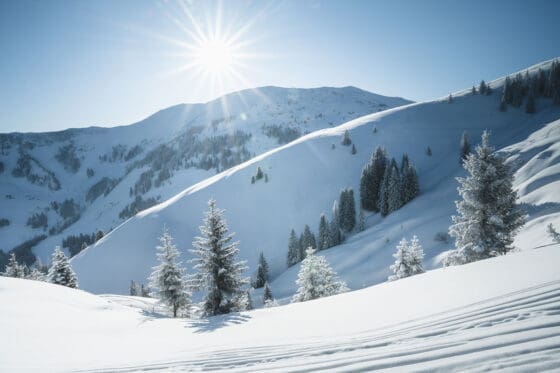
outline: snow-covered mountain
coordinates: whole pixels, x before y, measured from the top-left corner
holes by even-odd
[[[81,291],[42,282],[0,277],[0,329],[2,333],[0,340],[0,371],[5,372],[115,372],[220,371],[236,372],[257,371],[384,371],[482,371],[495,370],[537,372],[557,370],[560,364],[560,274],[558,270],[560,251],[557,246],[524,251],[465,265],[436,270],[409,278],[323,299],[202,319],[180,319],[164,318],[153,312],[153,299],[119,296],[100,297]]]
[[[61,132],[20,134],[22,133],[0,134],[0,267],[5,259],[1,254],[15,248],[19,258],[32,262],[31,249],[45,262],[55,246],[63,243],[74,252],[93,241],[97,231],[108,232],[139,211],[171,197],[187,187],[273,148],[316,130],[336,126],[352,118],[410,103],[405,99],[380,96],[353,87],[339,88],[295,89],[264,87],[259,89],[236,92],[206,104],[179,105],[165,109],[135,124],[113,128],[99,128],[71,129]]]
[[[215,198],[218,206],[225,209],[230,227],[240,242],[241,257],[247,261],[251,272],[255,270],[259,252],[263,251],[271,266],[273,294],[278,298],[290,296],[295,290],[294,282],[299,265],[286,269],[286,257],[289,233],[293,227],[299,234],[307,223],[316,232],[320,214],[324,212],[330,217],[330,208],[342,188],[351,187],[358,192],[361,171],[376,146],[383,146],[396,161],[406,152],[419,173],[421,195],[385,218],[371,214],[366,216],[366,231],[349,236],[344,244],[321,252],[353,290],[386,280],[396,243],[403,237],[418,235],[426,253],[426,265],[430,269],[441,265],[441,253],[453,247],[445,238],[457,196],[455,177],[465,174],[460,164],[459,143],[462,132],[466,130],[473,144],[479,141],[483,129],[491,130],[491,143],[506,153],[512,166],[517,169],[515,185],[529,215],[528,223],[518,236],[516,243],[522,250],[549,243],[544,222],[560,223],[558,203],[558,137],[560,133],[560,108],[546,98],[536,99],[537,113],[527,114],[523,106],[517,108],[510,106],[505,112],[499,111],[503,78],[490,83],[493,92],[489,95],[472,94],[470,89],[452,94],[452,101],[445,98],[428,102],[413,104],[361,117],[337,127],[318,130],[187,188],[173,197],[135,216],[74,258],[72,262],[83,289],[98,293],[127,293],[130,280],[144,282],[155,262],[155,245],[165,223],[186,258],[190,258],[189,248],[198,231],[208,199]],[[341,137],[347,130],[357,151],[354,155],[350,146],[341,145]],[[259,166],[267,176],[268,183],[262,180],[251,183]],[[529,74],[548,69],[551,61],[528,68]]]

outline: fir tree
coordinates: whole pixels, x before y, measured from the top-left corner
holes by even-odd
[[[305,250],[309,247],[311,247],[315,249],[317,246],[316,239],[314,235],[311,231],[309,226],[305,225],[301,241],[301,247]],[[305,256],[306,250],[302,255],[302,259],[306,257]]]
[[[401,180],[396,162],[393,158],[388,169],[388,180],[386,185],[387,189],[386,195],[387,201],[387,214],[388,214],[397,210],[403,205],[402,197]]]
[[[405,238],[402,239],[397,246],[397,252],[392,256],[396,259],[394,263],[390,268],[394,275],[389,276],[388,280],[392,281],[407,277],[424,272],[423,263],[423,258],[424,256],[422,248],[417,237],[413,236],[410,246]]]
[[[352,144],[352,142],[350,138],[348,130],[345,130],[341,144],[345,146],[348,146]]]
[[[253,289],[251,288],[246,291],[245,298],[245,304],[244,309],[247,310],[251,310],[255,307],[253,307],[252,293]]]
[[[365,230],[365,219],[363,209],[360,208],[357,228],[358,232],[361,232]]]
[[[547,227],[547,232],[552,239],[554,243],[556,243],[560,244],[560,233],[557,232],[553,226],[551,222]]]
[[[168,230],[164,227],[162,235],[159,239],[161,244],[157,246],[157,258],[159,262],[158,266],[153,267],[153,271],[150,277],[150,287],[152,290],[152,295],[172,310],[173,317],[177,317],[179,311],[183,310],[188,313],[190,305],[190,293],[188,292],[186,283],[184,279],[185,272],[178,260],[180,254],[177,248],[172,242],[172,238]]]
[[[475,95],[477,92],[475,86],[472,86],[471,93],[471,94]]]
[[[482,136],[482,144],[476,147],[476,152],[469,155],[463,165],[468,173],[467,178],[456,178],[460,184],[458,190],[462,200],[456,202],[458,215],[452,217],[454,223],[449,230],[450,235],[455,238],[456,250],[450,254],[446,261],[446,265],[461,264],[504,254],[511,250],[514,235],[524,223],[524,215],[516,204],[516,194],[512,187],[513,177],[503,159],[494,153],[489,143],[489,134],[486,130]]]
[[[139,291],[138,286],[135,282],[134,280],[131,280],[130,288],[129,290],[129,294],[132,296],[138,296]]]
[[[483,79],[480,83],[479,88],[479,92],[481,95],[485,95],[487,91],[487,86],[484,80]]]
[[[287,263],[288,267],[289,267],[301,261],[300,252],[300,244],[297,236],[294,230],[292,229],[290,234],[288,246]]]
[[[466,131],[464,131],[461,137],[460,144],[460,163],[462,164],[467,157],[470,152],[471,152],[470,145],[468,138],[468,135]]]
[[[259,259],[257,268],[257,272],[255,284],[255,288],[260,288],[264,286],[264,285],[268,280],[268,268],[269,270],[268,264],[266,260],[262,251],[260,252]]]
[[[267,301],[271,301],[273,300],[273,296],[270,288],[268,282],[264,284],[263,299],[263,303],[267,304],[266,303]]]
[[[216,207],[215,201],[211,199],[208,203],[208,210],[205,214],[204,225],[200,227],[201,236],[194,239],[192,252],[195,257],[192,261],[197,272],[193,278],[193,288],[197,290],[203,290],[207,292],[204,299],[203,313],[209,316],[228,313],[236,309],[242,309],[243,305],[240,298],[243,294],[242,288],[249,283],[248,278],[243,278],[242,274],[246,269],[245,262],[235,261],[238,254],[238,242],[232,242],[234,234],[228,234],[228,228],[222,210]]]
[[[357,151],[356,148],[354,144],[352,144],[351,154],[354,155],[358,152]]]
[[[387,167],[387,160],[386,151],[378,146],[374,152],[369,162],[363,169],[360,184],[360,202],[363,209],[370,211],[379,212],[380,208],[379,205],[380,191],[386,167]]]
[[[149,298],[150,296],[150,289],[143,284],[141,284],[140,292],[140,296]]]
[[[339,212],[339,223],[342,230],[346,232],[350,232],[354,229],[356,221],[355,201],[354,199],[353,188],[348,188],[341,191],[339,202],[340,209]]]
[[[320,219],[318,233],[317,249],[320,250],[326,249],[331,247],[330,233],[329,228],[329,224],[325,216],[325,214],[321,214]]]
[[[338,204],[336,199],[333,204],[332,211],[332,219],[330,225],[330,241],[332,246],[336,246],[342,243],[342,233],[340,228],[339,217],[339,213]]]
[[[409,161],[406,153],[401,163],[401,189],[402,197],[401,197],[403,205],[416,197],[419,193],[419,186],[417,174],[415,169]]]
[[[347,291],[348,289],[343,281],[339,280],[336,274],[332,269],[324,257],[314,255],[314,250],[310,248],[306,252],[306,257],[303,261],[296,282],[298,289],[296,293],[292,298],[292,302],[301,302],[338,294]]]
[[[449,94],[447,101],[450,105],[453,101],[453,98],[451,94]]]
[[[8,263],[5,268],[4,275],[4,276],[8,277],[19,278],[25,278],[25,273],[23,265],[21,265],[17,262],[16,258],[15,253],[11,252],[9,260]]]
[[[78,288],[78,283],[77,278],[69,263],[68,259],[63,252],[60,247],[57,246],[52,256],[52,263],[48,275],[49,282],[60,285],[66,286],[72,288]]]
[[[47,276],[36,266],[34,266],[27,277],[28,279],[36,281],[41,281],[46,282],[47,280]]]

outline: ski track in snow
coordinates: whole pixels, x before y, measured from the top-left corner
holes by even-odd
[[[200,352],[185,359],[147,364],[78,371],[83,372],[102,372],[171,371],[226,370],[234,372],[259,371],[305,372],[316,371],[369,371],[373,370],[394,371],[483,371],[490,370],[525,371],[530,372],[560,369],[560,280],[524,289],[463,307],[387,327],[365,331],[361,334],[330,340],[315,339],[303,340],[295,344],[262,345]]]

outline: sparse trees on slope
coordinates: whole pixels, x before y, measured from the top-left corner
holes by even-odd
[[[258,262],[256,279],[255,284],[255,288],[259,288],[263,287],[268,280],[268,268],[269,270],[268,264],[264,256],[263,252],[261,252],[259,256],[259,260]]]
[[[288,267],[289,267],[301,261],[300,252],[301,251],[299,241],[297,236],[294,230],[292,228],[290,235],[288,246],[287,263]]]
[[[456,250],[452,252],[446,260],[446,264],[463,264],[493,256],[506,254],[510,250],[514,235],[524,223],[524,215],[516,204],[516,194],[512,187],[513,177],[503,159],[494,153],[489,143],[489,134],[486,130],[482,136],[482,144],[476,147],[475,153],[469,155],[464,163],[464,167],[468,173],[467,178],[456,178],[460,184],[458,190],[462,200],[456,202],[458,215],[452,217],[454,223],[449,230],[450,235],[455,238]]]
[[[72,288],[78,288],[78,283],[77,278],[74,272],[71,267],[68,259],[65,255],[61,248],[57,246],[52,256],[52,263],[48,275],[49,282],[60,285],[66,286]]]
[[[397,246],[397,251],[393,256],[395,259],[395,263],[389,268],[393,271],[393,275],[389,276],[388,280],[392,281],[407,277],[424,272],[423,261],[424,253],[417,237],[413,236],[410,246],[408,242],[404,237]]]
[[[173,317],[177,317],[179,311],[184,310],[188,313],[190,305],[190,295],[184,278],[185,272],[178,260],[180,254],[177,248],[172,242],[172,238],[168,230],[164,227],[162,235],[160,238],[160,245],[157,246],[157,256],[159,263],[157,266],[153,267],[153,271],[150,277],[150,286],[154,297],[171,309]]]
[[[193,278],[193,287],[198,290],[203,290],[207,292],[204,299],[203,310],[204,314],[210,316],[227,313],[237,309],[242,309],[243,287],[247,285],[249,280],[241,276],[246,269],[245,262],[237,261],[238,249],[238,242],[232,242],[234,234],[229,234],[227,224],[223,215],[223,210],[217,208],[214,199],[208,201],[208,208],[204,218],[204,223],[200,228],[201,236],[194,239],[192,252],[195,257],[192,261],[197,272]]]
[[[298,289],[296,293],[292,298],[292,302],[301,302],[338,294],[348,290],[345,283],[339,279],[326,260],[323,256],[316,256],[313,249],[309,248],[306,254],[306,258],[303,260],[296,284],[298,285]]]

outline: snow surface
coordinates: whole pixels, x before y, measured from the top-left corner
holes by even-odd
[[[226,209],[226,217],[240,244],[240,256],[249,262],[249,276],[255,272],[259,253],[263,251],[272,271],[271,289],[276,298],[287,298],[294,294],[299,264],[286,270],[286,258],[289,233],[292,228],[301,233],[306,223],[316,232],[320,214],[324,212],[330,220],[331,205],[342,188],[351,187],[358,191],[361,171],[376,146],[382,145],[399,161],[404,152],[418,170],[421,192],[420,196],[386,218],[375,215],[366,215],[367,230],[349,237],[344,244],[321,252],[352,290],[386,281],[396,244],[403,237],[418,236],[426,254],[426,269],[440,267],[443,252],[452,248],[452,244],[434,240],[437,233],[447,232],[458,196],[455,177],[465,175],[459,161],[459,143],[462,132],[466,130],[473,145],[477,143],[483,130],[491,130],[491,143],[498,149],[502,149],[517,168],[515,185],[529,214],[529,221],[514,243],[519,247],[530,248],[552,242],[545,234],[546,223],[560,224],[558,197],[558,140],[560,109],[548,99],[537,99],[537,114],[526,114],[523,108],[509,108],[505,113],[498,110],[502,78],[490,83],[494,92],[491,96],[471,95],[469,90],[455,93],[453,103],[448,103],[446,99],[408,105],[361,117],[334,128],[319,130],[207,179],[184,190],[168,200],[133,217],[72,260],[82,287],[95,293],[127,293],[130,280],[144,283],[155,261],[155,245],[165,223],[186,260],[192,257],[188,251],[201,223],[207,200],[215,197],[218,207]],[[358,154],[352,155],[349,148],[339,144],[345,130],[349,132]],[[250,183],[253,176],[258,165],[269,175],[269,182]],[[545,68],[551,62],[545,62],[529,69]],[[425,150],[430,145],[433,156],[426,155]],[[548,161],[540,163],[538,156]]]
[[[560,245],[533,250],[528,250],[461,266],[435,270],[405,279],[313,301],[198,320],[163,318],[153,310],[153,300],[126,296],[99,296],[47,283],[0,277],[0,352],[0,372],[191,371],[195,370],[262,371],[362,371],[366,370],[401,371],[483,371],[488,369],[531,372],[560,369]]]

